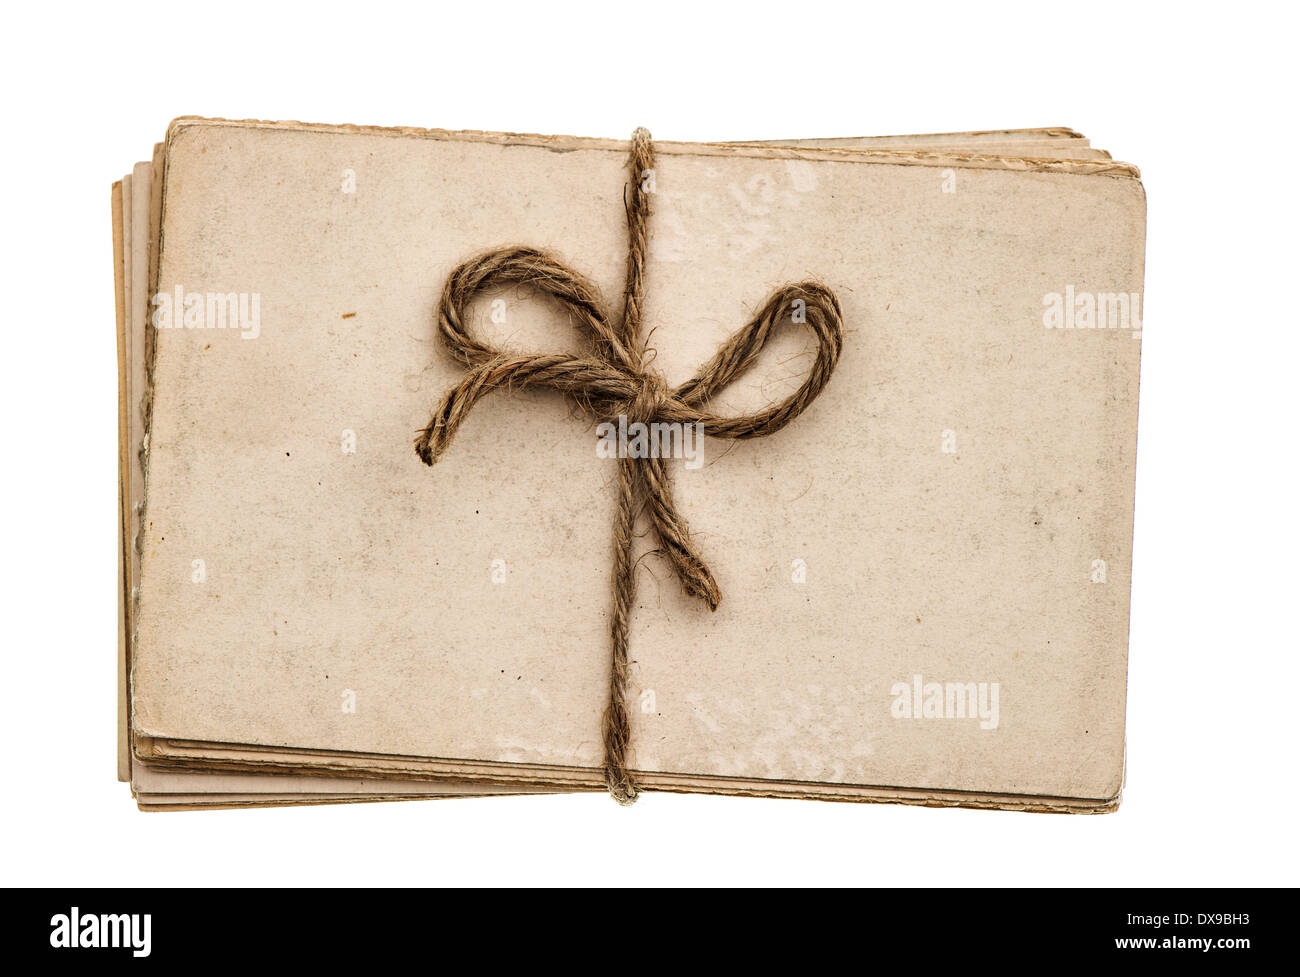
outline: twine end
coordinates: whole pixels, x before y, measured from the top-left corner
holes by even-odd
[[[433,446],[432,430],[420,431],[420,436],[415,440],[414,448],[417,455],[426,466],[432,467],[437,460],[438,453]]]
[[[700,564],[697,569],[698,573],[683,577],[683,585],[688,594],[702,600],[708,607],[711,612],[715,612],[720,604],[721,596],[720,589],[707,568]]]
[[[611,786],[609,790],[610,795],[621,807],[631,807],[636,801],[639,793],[630,785],[618,785],[616,786]]]

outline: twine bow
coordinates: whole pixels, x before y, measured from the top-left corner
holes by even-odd
[[[468,260],[454,270],[445,285],[437,310],[438,333],[452,356],[469,368],[465,376],[444,398],[414,445],[420,458],[431,467],[444,452],[467,414],[482,397],[499,388],[549,387],[563,392],[595,419],[608,422],[626,414],[627,422],[698,424],[711,435],[739,440],[773,434],[803,412],[825,387],[840,355],[843,338],[842,312],[833,292],[813,281],[785,285],[774,292],[749,323],[731,337],[693,378],[670,390],[660,373],[648,368],[641,332],[650,194],[644,183],[654,164],[650,133],[639,127],[632,136],[630,194],[624,190],[629,237],[623,316],[615,323],[592,284],[547,252],[525,247],[500,248]],[[633,538],[637,515],[644,509],[685,590],[715,610],[721,597],[716,580],[692,544],[687,526],[674,504],[666,459],[625,457],[618,460],[619,493],[614,533],[612,663],[608,704],[603,717],[606,780],[611,795],[621,803],[632,803],[638,792],[627,765],[630,728],[627,704],[629,618],[635,597]],[[526,285],[558,301],[594,339],[594,354],[514,354],[495,349],[472,336],[467,328],[469,304],[483,291],[512,284]],[[802,386],[786,400],[754,414],[725,418],[706,409],[711,398],[752,366],[777,324],[788,319],[808,325],[819,342],[814,362]]]

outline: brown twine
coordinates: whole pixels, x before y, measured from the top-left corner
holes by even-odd
[[[659,372],[647,369],[641,331],[648,235],[649,195],[643,183],[655,163],[650,134],[641,127],[632,136],[630,192],[624,194],[629,236],[623,317],[613,323],[593,285],[549,253],[521,246],[486,252],[459,265],[447,279],[438,307],[438,332],[451,355],[470,369],[445,397],[414,445],[424,463],[433,466],[477,401],[497,388],[543,386],[561,391],[597,420],[616,420],[621,413],[631,422],[694,423],[715,436],[738,439],[766,436],[782,429],[810,405],[827,384],[843,347],[842,309],[832,291],[813,281],[785,285],[772,294],[748,324],[732,336],[693,378],[670,390]],[[627,705],[629,620],[635,596],[633,541],[637,513],[645,511],[685,590],[715,610],[721,597],[716,580],[692,545],[687,525],[674,504],[666,461],[662,458],[621,458],[618,462],[618,500],[614,531],[612,658],[608,705],[603,718],[606,781],[611,795],[624,805],[634,801],[638,791],[626,764],[631,730]],[[528,286],[555,299],[580,321],[595,341],[594,355],[506,353],[477,340],[468,331],[468,310],[475,297],[486,290],[511,284]],[[754,414],[725,418],[706,409],[711,398],[752,366],[777,324],[788,319],[802,301],[803,320],[819,340],[815,360],[802,386],[786,400]]]

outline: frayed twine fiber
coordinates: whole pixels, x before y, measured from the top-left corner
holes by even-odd
[[[693,378],[670,390],[660,374],[647,368],[641,328],[650,209],[646,181],[655,162],[650,134],[641,127],[632,136],[629,183],[624,198],[629,235],[623,316],[613,322],[593,285],[549,253],[525,247],[500,248],[465,261],[448,277],[437,310],[438,333],[451,355],[470,369],[444,398],[414,445],[424,463],[434,465],[477,400],[500,387],[546,386],[561,391],[598,421],[626,415],[628,421],[696,423],[713,436],[738,439],[774,434],[804,411],[825,387],[841,353],[844,329],[840,305],[831,290],[812,280],[784,286],[771,295],[749,323],[730,338]],[[635,597],[633,538],[637,514],[647,510],[656,535],[687,592],[715,611],[721,596],[716,580],[692,545],[686,523],[674,505],[667,463],[663,458],[620,458],[618,462],[618,501],[614,532],[612,657],[608,704],[603,716],[604,766],[609,793],[620,803],[631,804],[639,793],[626,763],[631,732],[627,702],[629,619]],[[595,343],[594,355],[558,354],[522,355],[503,352],[475,339],[468,330],[468,310],[475,297],[486,290],[510,284],[525,285],[556,300],[587,329]],[[753,365],[776,325],[789,318],[807,325],[819,340],[815,360],[802,386],[789,398],[758,413],[733,417],[715,415],[706,408],[712,397]]]

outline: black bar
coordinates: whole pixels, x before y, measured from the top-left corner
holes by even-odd
[[[630,967],[674,966],[698,952],[759,957],[778,949],[803,956],[814,969],[846,954],[866,968],[883,961],[962,970],[997,965],[1167,960],[1177,968],[1200,962],[1234,966],[1262,950],[1276,954],[1290,942],[1282,931],[1292,899],[1290,890],[1116,889],[834,891],[817,894],[738,891],[646,891],[604,895],[361,889],[37,889],[11,893],[3,943],[10,957],[42,956],[45,962],[151,964],[243,962],[337,967],[344,962],[371,964],[423,957],[436,967],[501,967],[522,953],[543,967],[546,959],[621,956]]]

